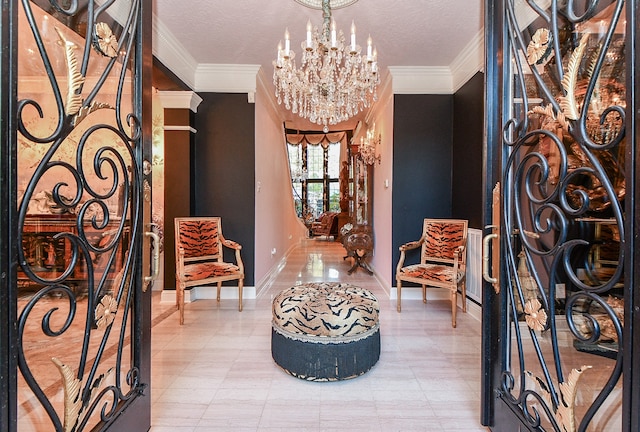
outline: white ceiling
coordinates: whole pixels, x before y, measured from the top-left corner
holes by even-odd
[[[278,42],[284,39],[285,28],[289,28],[292,48],[297,51],[306,34],[306,24],[309,18],[314,26],[322,27],[322,11],[306,7],[293,0],[193,0],[186,1],[154,0],[154,55],[195,91],[250,92],[255,89],[256,74],[261,67],[270,84]],[[378,53],[378,61],[383,78],[388,70],[394,79],[394,92],[403,92],[396,88],[396,75],[412,76],[414,87],[416,73],[426,73],[423,85],[434,85],[442,87],[428,92],[439,93],[455,91],[455,74],[466,52],[481,47],[483,20],[483,0],[359,0],[354,5],[331,10],[338,28],[348,36],[352,19],[357,27],[358,44],[365,47],[368,34],[372,37]]]

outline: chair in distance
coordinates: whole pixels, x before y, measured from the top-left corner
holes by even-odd
[[[176,299],[179,311],[179,321],[181,326],[184,322],[184,290],[188,287],[217,284],[217,301],[220,302],[220,297],[222,282],[232,280],[238,280],[238,310],[242,312],[242,296],[244,277],[244,268],[240,253],[242,246],[236,242],[223,237],[220,217],[180,217],[175,219],[176,276]],[[235,264],[223,261],[223,246],[235,250]]]
[[[440,219],[434,219],[424,218],[422,237],[417,241],[410,242],[400,246],[400,258],[396,270],[397,296],[397,311],[401,313],[401,297],[402,281],[416,283],[422,285],[423,303],[426,303],[426,287],[444,288],[449,290],[452,307],[452,326],[456,328],[457,296],[458,289],[460,289],[462,297],[462,310],[466,313],[466,288],[465,281],[468,220]],[[419,248],[421,247],[420,263],[404,266],[406,251]]]

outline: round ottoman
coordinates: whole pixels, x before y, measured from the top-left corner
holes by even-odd
[[[290,375],[310,381],[333,381],[354,378],[366,372],[378,361],[380,353],[379,308],[376,297],[369,291],[353,285],[340,283],[307,283],[283,290],[273,299],[272,310],[273,315],[271,347],[273,360]]]

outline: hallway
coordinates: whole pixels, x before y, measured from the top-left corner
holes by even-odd
[[[334,430],[369,431],[488,431],[480,424],[480,373],[481,323],[470,315],[459,312],[457,329],[451,327],[450,302],[434,301],[425,305],[420,301],[404,300],[401,315],[395,311],[395,300],[389,300],[388,287],[381,287],[376,279],[359,270],[348,276],[349,263],[343,261],[344,250],[340,243],[316,239],[306,241],[292,252],[271,284],[260,292],[256,300],[245,300],[243,312],[237,312],[237,302],[232,300],[199,300],[185,306],[185,325],[179,328],[177,314],[173,313],[154,325],[152,332],[152,432],[259,431],[329,431]],[[347,282],[370,290],[377,296],[380,306],[381,359],[370,371],[355,379],[337,382],[307,382],[286,374],[272,361],[270,349],[271,327],[271,299],[279,292],[296,284],[315,281],[334,281]]]

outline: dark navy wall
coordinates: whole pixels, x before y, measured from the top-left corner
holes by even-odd
[[[484,74],[479,72],[454,94],[453,143],[452,217],[459,219],[468,219],[470,228],[482,229],[483,162],[484,110]]]
[[[394,95],[394,126],[392,222],[392,241],[393,253],[392,274],[394,274],[399,257],[399,246],[409,241],[418,240],[421,235],[423,219],[427,217],[440,218],[450,218],[452,209],[452,147],[453,95]]]
[[[245,285],[254,287],[255,249],[254,245],[255,239],[255,105],[247,102],[247,94],[199,93],[203,99],[195,116],[194,126],[197,130],[193,154],[193,165],[192,181],[193,189],[192,212],[194,216],[222,216],[223,233],[226,238],[236,241],[242,245],[242,257],[245,267]],[[233,251],[225,250],[225,259],[232,259]]]

